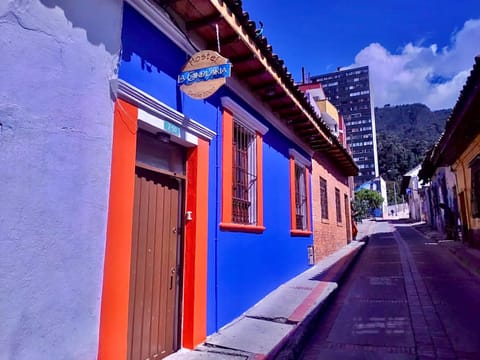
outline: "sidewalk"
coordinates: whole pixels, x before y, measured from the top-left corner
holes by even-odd
[[[457,241],[445,239],[447,238],[443,233],[432,228],[429,224],[422,222],[413,225],[413,228],[420,232],[423,235],[434,243],[446,248],[450,251],[463,266],[473,273],[480,276],[480,250],[468,247],[468,244]]]
[[[331,255],[323,259],[317,264],[298,276],[283,284],[238,318],[207,338],[205,342],[194,350],[182,349],[166,358],[170,360],[192,360],[249,359],[254,360],[278,358],[287,359],[293,359],[300,350],[302,337],[310,328],[313,320],[331,294],[337,289],[342,278],[352,261],[362,248],[366,239],[373,229],[375,221],[366,220],[358,226],[358,241],[354,241]]]
[[[366,219],[361,222],[357,223],[357,227],[358,231],[357,238],[360,241],[365,241],[372,232],[374,226],[376,221],[375,219]]]

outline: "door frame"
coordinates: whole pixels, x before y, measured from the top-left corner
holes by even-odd
[[[347,244],[351,243],[352,239],[352,229],[351,210],[350,212],[351,208],[349,197],[345,192],[344,194],[344,198],[345,218],[345,224],[346,230]]]
[[[467,208],[466,195],[466,191],[464,190],[458,194],[458,198],[460,210],[461,227],[462,235],[462,242],[465,242],[470,243],[469,234],[469,230],[468,232],[469,227],[468,220]]]
[[[132,217],[133,206],[136,145],[136,133],[140,120],[156,128],[166,119],[182,129],[180,142],[190,142],[191,147],[187,149],[187,177],[185,181],[185,210],[193,212],[193,219],[184,223],[183,229],[184,247],[181,316],[181,333],[179,337],[183,347],[192,349],[206,339],[206,314],[208,217],[208,185],[209,153],[210,140],[217,135],[212,131],[131,85],[121,80],[115,80],[116,98],[113,121],[112,160],[110,183],[110,195],[107,221],[105,254],[100,316],[98,359],[126,359],[127,353],[128,310],[130,277]]]

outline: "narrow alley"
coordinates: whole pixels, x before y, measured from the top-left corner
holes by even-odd
[[[446,247],[434,242],[415,229],[412,224],[402,220],[376,221],[373,234],[336,296],[322,314],[301,356],[304,360],[319,359],[476,359],[480,358],[480,328],[478,302],[480,295],[480,279],[472,274],[459,263]]]

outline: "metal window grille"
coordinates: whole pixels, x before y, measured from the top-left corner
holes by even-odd
[[[255,133],[234,121],[233,148],[233,177],[232,222],[251,225],[257,223],[257,176],[256,141],[256,137]]]
[[[337,223],[341,223],[342,221],[341,207],[341,203],[340,190],[336,188],[335,191],[336,210],[336,213]]]
[[[307,230],[307,207],[306,187],[305,168],[295,164],[295,195],[296,217],[296,230]]]
[[[328,219],[328,207],[327,186],[327,182],[324,178],[320,177],[320,191],[321,211],[321,218],[324,219]]]

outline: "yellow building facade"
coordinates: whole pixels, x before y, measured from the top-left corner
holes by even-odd
[[[463,240],[472,246],[480,248],[480,56],[477,56],[471,72],[447,121],[444,132],[433,148],[426,156],[418,177],[425,182],[435,183],[436,179],[436,170],[442,167],[449,167],[455,175],[456,184],[445,189],[445,193],[453,193],[455,201],[453,209],[444,209],[445,223],[450,219],[455,227],[460,220],[460,228]]]
[[[480,135],[477,135],[473,141],[452,166],[452,169],[456,176],[457,188],[457,197],[458,199],[462,226],[469,234],[467,235],[474,244],[480,242],[480,218],[478,208],[480,204],[478,197],[478,179],[480,175]]]

